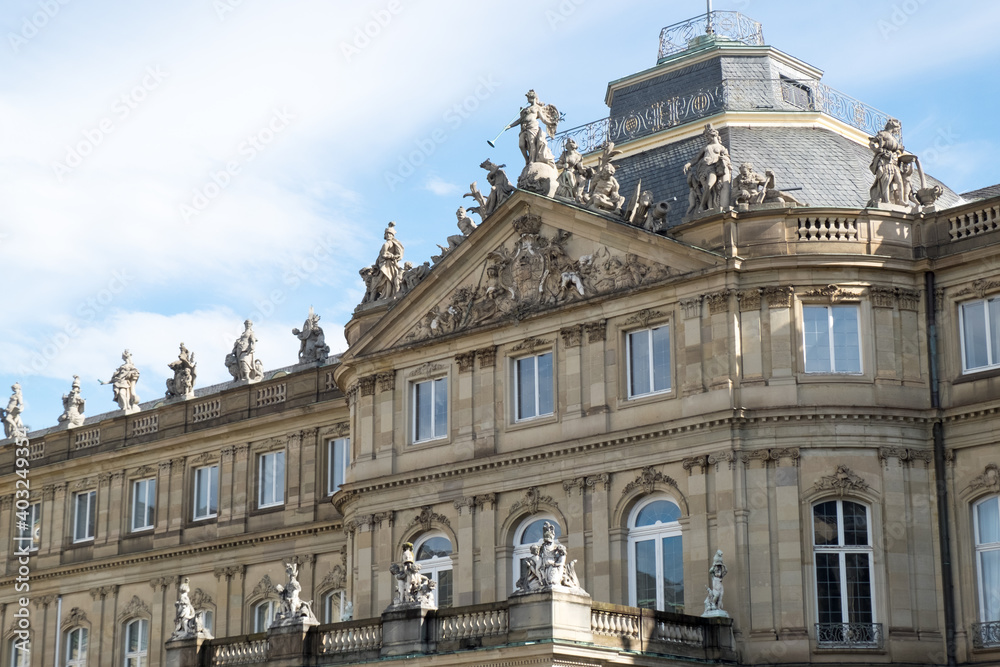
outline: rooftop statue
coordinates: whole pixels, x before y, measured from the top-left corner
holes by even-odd
[[[723,600],[724,588],[722,580],[726,575],[728,571],[727,567],[723,564],[723,554],[722,550],[717,550],[712,563],[709,574],[710,574],[711,585],[707,586],[708,594],[704,602],[705,609],[702,617],[729,617],[728,613],[723,610]]]
[[[183,640],[198,637],[209,639],[213,638],[210,632],[204,626],[204,611],[196,611],[190,600],[190,585],[188,577],[184,577],[178,588],[178,599],[175,603],[175,627],[169,641]]]
[[[314,312],[310,305],[309,313],[300,331],[297,327],[292,329],[292,334],[300,340],[300,346],[298,354],[299,363],[312,363],[326,360],[330,351],[329,346],[325,344],[325,334],[319,324],[320,316]]]
[[[253,383],[260,381],[263,377],[263,368],[262,361],[256,358],[255,351],[257,340],[252,328],[253,324],[251,320],[246,320],[244,324],[245,328],[243,332],[234,344],[232,352],[227,355],[225,361],[227,368],[235,381],[242,381]]]
[[[555,196],[558,185],[558,172],[556,168],[554,156],[548,146],[546,130],[554,136],[561,115],[555,106],[545,104],[538,99],[534,90],[529,90],[526,95],[527,105],[520,110],[519,117],[504,129],[520,126],[519,147],[525,160],[525,167],[518,179],[518,188],[551,197]],[[539,124],[539,120],[546,126],[544,130]]]
[[[589,209],[602,212],[620,213],[622,205],[627,201],[619,192],[619,183],[614,176],[616,171],[611,161],[623,152],[619,150],[615,150],[614,143],[608,142],[604,147],[597,171],[590,184],[590,190],[586,197],[586,202]]]
[[[685,164],[683,170],[686,175],[689,188],[689,205],[686,215],[690,216],[711,210],[728,208],[730,204],[731,182],[731,160],[727,149],[721,142],[719,132],[707,123],[703,135],[706,139],[706,144],[698,153],[692,161]]]
[[[412,543],[406,542],[402,548],[402,559],[400,563],[394,563],[390,565],[390,571],[397,581],[397,589],[393,597],[393,602],[390,608],[398,606],[407,606],[429,608],[436,608],[433,591],[437,583],[420,573],[421,565],[415,562]]]
[[[793,196],[788,193],[776,189],[774,172],[767,168],[763,176],[755,172],[753,163],[745,162],[740,165],[738,174],[733,178],[732,189],[735,204],[748,206],[766,203],[792,204],[800,205],[799,201]]]
[[[430,262],[426,261],[422,264],[414,266],[411,262],[405,262],[403,266],[402,283],[402,289],[403,293],[408,292],[415,288],[418,283],[430,272]]]
[[[368,270],[362,269],[361,274],[366,283],[367,290],[362,303],[391,299],[397,297],[401,290],[403,269],[400,263],[404,253],[403,245],[395,238],[395,223],[390,221],[384,233],[385,241],[374,264]]]
[[[483,221],[496,210],[504,200],[515,191],[503,169],[506,165],[497,165],[487,158],[479,166],[488,171],[487,180],[492,187],[488,197],[477,207],[468,210],[479,213]],[[476,197],[477,191],[475,181],[472,185],[472,191],[466,195]],[[481,194],[477,200],[481,199]]]
[[[97,380],[102,385],[111,384],[113,388],[113,399],[126,414],[139,411],[140,399],[136,392],[136,387],[140,374],[137,368],[133,365],[130,352],[126,349],[122,355],[123,364],[116,370],[109,381]]]
[[[69,394],[63,395],[62,400],[64,411],[58,419],[58,424],[66,424],[68,429],[79,426],[84,423],[85,401],[81,396],[81,388],[79,376],[74,375],[71,390]]]
[[[181,342],[178,359],[168,364],[168,368],[174,373],[174,377],[166,379],[166,398],[172,398],[180,397],[194,398],[194,385],[196,378],[196,364],[193,351],[192,353]]]
[[[880,204],[891,204],[899,206],[909,206],[909,186],[908,179],[904,179],[900,166],[900,158],[907,154],[898,136],[901,128],[899,120],[889,119],[883,129],[869,139],[869,145],[874,154],[869,168],[875,178],[870,190],[869,207],[876,207]]]
[[[447,253],[456,248],[477,228],[476,223],[468,216],[465,207],[459,207],[456,212],[457,224],[462,234],[458,235],[452,235],[447,238],[448,244],[447,248],[438,244],[438,246],[442,251],[440,255],[432,257],[435,263],[441,260]],[[405,264],[404,266],[404,277],[405,275]]]
[[[530,548],[531,555],[524,560],[527,567],[527,574],[516,583],[515,595],[555,589],[570,589],[570,592],[586,595],[585,591],[581,588],[575,570],[575,559],[567,564],[567,548],[556,540],[554,526],[546,521],[542,530],[543,537],[541,541]]]
[[[558,180],[558,185],[555,195],[556,197],[584,204],[585,191],[589,178],[593,176],[594,170],[582,164],[583,159],[575,139],[569,138],[564,142],[564,150],[556,164],[557,168],[561,170]]]
[[[25,429],[20,417],[24,407],[21,388],[18,382],[11,386],[12,394],[5,410],[0,410],[0,419],[2,419],[4,427],[5,438],[11,438],[24,433]]]
[[[298,566],[295,562],[286,562],[285,567],[288,579],[287,584],[275,587],[280,597],[279,607],[275,614],[271,627],[295,625],[302,625],[309,626],[320,624],[312,610],[310,602],[305,601],[300,598],[302,587],[297,578]]]

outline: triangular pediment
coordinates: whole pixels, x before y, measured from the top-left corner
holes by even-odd
[[[690,273],[725,265],[722,256],[554,201],[519,191],[465,240],[442,259],[412,291],[398,298],[373,327],[348,350],[347,357],[376,353],[380,351],[415,344],[508,321],[517,321],[552,308],[627,292],[668,281]]]

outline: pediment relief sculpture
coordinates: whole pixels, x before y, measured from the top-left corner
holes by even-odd
[[[826,476],[819,479],[815,484],[816,490],[836,491],[841,497],[850,492],[859,491],[867,491],[869,488],[867,483],[859,476],[854,473],[846,465],[839,465],[834,475]]]
[[[521,319],[535,312],[574,301],[631,289],[665,279],[674,273],[669,267],[653,264],[631,253],[621,253],[604,246],[595,247],[592,252],[577,255],[570,250],[572,233],[557,229],[552,236],[542,230],[542,219],[529,213],[514,219],[511,224],[518,235],[489,253],[481,269],[473,271],[475,283],[462,285],[427,312],[422,319],[405,337],[402,342],[411,343],[498,321]]]

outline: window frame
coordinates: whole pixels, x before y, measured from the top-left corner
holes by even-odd
[[[193,504],[191,516],[194,522],[202,521],[217,518],[218,514],[219,494],[219,479],[220,467],[218,463],[214,463],[194,468],[192,472],[192,498]],[[215,470],[214,474],[210,472],[208,478],[208,497],[205,503],[207,513],[203,515],[198,515],[199,503],[199,493],[201,490],[199,482],[200,474],[204,471],[210,471]],[[213,500],[214,494],[214,511],[212,510]],[[214,489],[212,482],[214,477]]]
[[[834,376],[854,378],[866,376],[865,345],[863,330],[865,321],[860,302],[836,303],[829,303],[803,302],[799,311],[801,319],[801,330],[802,370],[803,374],[810,377],[823,376]],[[857,335],[856,347],[858,355],[859,370],[841,371],[835,370],[837,363],[835,351],[837,347],[837,337],[834,330],[833,311],[852,309],[856,315]],[[809,364],[808,346],[806,340],[806,310],[811,308],[821,308],[827,310],[827,325],[826,332],[829,339],[829,366],[823,370],[808,370]]]
[[[656,567],[656,602],[653,608],[659,611],[683,612],[675,609],[667,610],[663,584],[666,574],[664,570],[663,539],[676,537],[681,539],[681,606],[683,610],[684,583],[684,537],[680,519],[683,518],[683,511],[679,502],[674,497],[664,494],[654,494],[643,498],[635,504],[629,514],[627,522],[627,556],[626,563],[628,572],[629,602],[630,606],[638,606],[638,580],[636,546],[639,542],[654,541],[654,556]],[[641,511],[648,506],[661,501],[668,502],[678,509],[678,521],[665,523],[660,522],[650,526],[635,527],[635,523]]]
[[[9,666],[14,667],[30,667],[30,651],[24,651],[20,645],[20,640],[16,637],[12,637],[7,641]]]
[[[68,630],[65,634],[65,648],[64,663],[65,667],[86,667],[87,661],[87,655],[89,647],[89,630],[81,625]],[[72,644],[72,635],[82,633],[82,647],[81,657],[71,660],[70,651]]]
[[[139,667],[144,665],[148,665],[149,655],[149,638],[150,624],[147,618],[136,618],[126,622],[123,633],[123,663],[124,667]],[[140,648],[135,651],[128,651],[129,641],[133,627],[139,628],[139,640]],[[145,648],[141,647],[143,638],[145,641]]]
[[[853,498],[827,498],[812,501],[808,505],[810,516],[810,546],[812,557],[813,598],[815,606],[815,621],[817,628],[824,623],[820,618],[819,574],[818,570],[819,564],[818,553],[838,554],[837,570],[840,586],[841,616],[840,624],[863,623],[862,621],[851,621],[848,600],[847,554],[867,554],[869,599],[871,619],[868,623],[873,629],[880,626],[877,602],[874,536],[874,515],[873,508],[869,503]],[[834,501],[837,508],[837,545],[816,545],[816,507]],[[851,503],[864,509],[866,520],[866,545],[846,545],[844,537],[844,503]],[[859,642],[851,648],[878,648],[881,644],[881,628],[874,633],[875,642]],[[825,645],[817,635],[817,642],[821,648]],[[832,642],[833,646],[842,646],[837,642]]]
[[[22,543],[30,541],[30,545],[27,550],[29,553],[38,551],[40,547],[42,520],[42,504],[41,501],[30,503],[27,510],[28,517],[25,523],[27,533],[16,526],[18,521],[14,520],[15,534],[14,542],[16,547],[15,551],[22,552],[23,550]],[[17,513],[24,510],[15,510],[15,520],[17,517]],[[37,530],[37,539],[35,534]]]
[[[322,597],[324,624],[343,622],[343,617],[346,605],[346,589],[342,588],[337,588],[325,592]],[[338,609],[337,620],[333,620],[332,612],[334,608],[332,602],[335,596],[339,596],[337,608]]]
[[[96,527],[97,493],[96,489],[91,489],[78,492],[73,494],[73,514],[72,535],[74,544],[81,544],[94,541],[96,534]],[[79,537],[80,522],[80,499],[87,496],[87,523],[88,534],[83,537]]]
[[[410,383],[410,444],[421,444],[434,441],[447,439],[449,435],[450,407],[449,400],[450,396],[448,375],[415,380]],[[418,386],[430,384],[430,415],[431,419],[430,426],[431,435],[421,439],[418,434],[418,419],[420,411],[419,394]],[[436,408],[439,387],[443,387],[445,395],[444,400],[444,423],[439,434],[437,419]]]
[[[1000,552],[1000,536],[996,542],[983,543],[980,531],[980,508],[987,503],[996,501],[1000,514],[1000,495],[991,495],[976,501],[973,505],[972,519],[973,523],[974,554],[977,589],[977,599],[979,606],[978,618],[980,623],[994,623],[1000,621],[1000,601],[987,606],[986,597],[986,586],[983,571],[983,561],[982,554],[990,552]],[[996,607],[996,614],[999,618],[988,618],[987,613],[990,607]]]
[[[440,598],[440,572],[452,572],[452,589],[451,598],[443,608],[449,608],[454,606],[454,563],[451,556],[454,552],[454,544],[450,536],[440,530],[432,530],[423,534],[414,543],[413,550],[415,562],[421,566],[421,573],[436,583],[433,593],[435,606],[441,607]],[[451,550],[447,556],[436,557],[428,559],[417,560],[417,555],[424,544],[434,538],[445,538],[449,543]]]
[[[541,511],[525,517],[518,525],[514,532],[512,546],[512,570],[511,591],[516,591],[517,581],[523,576],[521,572],[521,561],[531,554],[530,547],[538,542],[523,545],[521,542],[527,529],[537,522],[549,522],[558,529],[555,536],[557,540],[564,535],[561,523],[551,512]]]
[[[350,466],[351,446],[350,437],[328,439],[327,456],[327,496],[332,496],[342,487],[346,480],[347,471]],[[343,445],[342,449],[343,453],[342,460],[338,464],[337,455],[338,443]],[[338,472],[342,482],[337,483]]]
[[[130,533],[135,533],[153,530],[155,526],[156,496],[157,486],[155,477],[132,480],[132,484],[130,522]],[[146,485],[146,511],[148,523],[138,526],[136,524],[136,520],[139,516],[137,505],[139,486],[144,484]]]
[[[653,325],[643,328],[624,331],[625,337],[626,361],[625,366],[626,400],[634,400],[654,396],[671,394],[673,390],[672,364],[673,362],[672,337],[670,322],[668,321],[657,325]],[[633,393],[633,336],[642,333],[647,333],[649,365],[648,369],[650,391],[639,393]],[[655,389],[655,371],[653,337],[653,332],[662,329],[666,330],[666,372],[667,388]]]
[[[512,370],[513,380],[512,384],[513,398],[512,403],[514,422],[516,424],[552,417],[556,415],[556,396],[555,385],[557,372],[554,350],[551,349],[534,354],[512,358]],[[521,416],[520,394],[521,390],[521,361],[533,360],[534,409],[535,413],[528,416]],[[547,384],[547,389],[550,393],[551,411],[542,413],[541,408],[542,384],[539,380],[538,368],[539,364],[539,359],[546,356],[550,357],[551,381]]]
[[[279,507],[285,504],[286,487],[285,480],[287,472],[285,450],[280,449],[258,453],[257,480],[257,509],[266,509]],[[271,490],[265,489],[265,468],[272,457],[274,462],[272,466],[272,486]],[[265,502],[265,495],[268,491],[272,494],[269,502]],[[280,459],[280,476],[277,470]]]
[[[273,622],[278,609],[278,601],[270,598],[261,600],[255,603],[252,608],[253,632],[254,634],[267,631]],[[259,610],[266,606],[266,610],[264,615],[266,626],[260,629],[259,620]]]
[[[962,373],[964,375],[972,374],[1000,368],[1000,359],[990,360],[993,355],[991,342],[993,335],[989,314],[989,304],[994,301],[1000,301],[1000,296],[995,296],[982,299],[967,301],[960,304],[958,310],[960,353]],[[983,315],[985,322],[986,354],[988,362],[985,366],[968,367],[967,363],[966,330],[966,308],[978,304],[983,304]],[[995,332],[996,336],[1000,337],[1000,332]]]

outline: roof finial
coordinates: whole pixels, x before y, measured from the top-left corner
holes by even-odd
[[[710,35],[714,33],[712,22],[712,0],[707,0],[707,21],[706,34]]]

